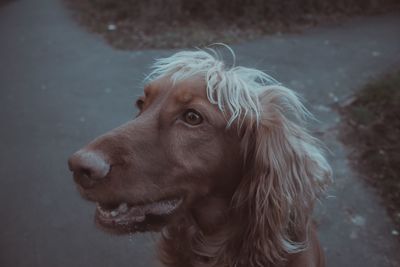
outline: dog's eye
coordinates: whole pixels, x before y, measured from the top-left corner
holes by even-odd
[[[140,98],[136,101],[136,105],[141,111],[142,109],[144,104],[144,100]]]
[[[196,111],[191,109],[187,111],[186,111],[183,118],[185,122],[191,125],[196,125],[200,124],[203,120],[203,119],[199,113]]]

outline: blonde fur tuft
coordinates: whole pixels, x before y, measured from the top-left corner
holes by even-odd
[[[205,77],[207,96],[210,102],[217,105],[222,112],[228,117],[228,127],[237,119],[244,119],[249,117],[258,123],[260,120],[261,108],[259,100],[259,96],[270,86],[279,84],[275,79],[263,72],[255,69],[237,66],[226,67],[223,61],[219,59],[217,51],[211,48],[205,50],[189,51],[183,51],[166,58],[157,59],[152,68],[152,72],[147,76],[146,81],[150,82],[161,77],[170,76],[174,83],[199,75]],[[234,58],[235,58],[233,51],[228,47]]]

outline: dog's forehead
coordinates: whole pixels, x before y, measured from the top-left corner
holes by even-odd
[[[176,102],[187,103],[198,97],[202,98],[207,99],[206,89],[205,84],[204,77],[198,76],[194,76],[184,80],[173,82],[170,77],[163,77],[153,81],[149,84],[145,86],[144,91],[146,97],[155,97],[156,95],[160,96],[162,95],[167,96],[173,98]]]
[[[207,99],[205,81],[204,83],[204,78],[198,77],[194,77],[176,83],[174,87],[171,92],[172,95],[178,102],[187,103],[193,100],[193,98],[197,98],[199,97],[203,99]]]

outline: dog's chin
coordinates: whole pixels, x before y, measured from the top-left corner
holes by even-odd
[[[109,204],[97,203],[95,215],[95,222],[97,226],[108,233],[117,234],[123,234],[139,232],[158,231],[167,224],[169,219],[176,213],[177,213],[182,204],[183,200],[182,198],[170,198],[168,199],[141,204],[127,204],[129,203]]]

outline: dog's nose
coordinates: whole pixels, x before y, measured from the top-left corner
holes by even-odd
[[[74,174],[74,180],[84,188],[89,188],[93,187],[96,183],[100,182],[107,175],[110,170],[110,166],[107,162],[102,154],[98,152],[84,150],[80,150],[74,154],[70,157],[68,161],[69,168]]]

